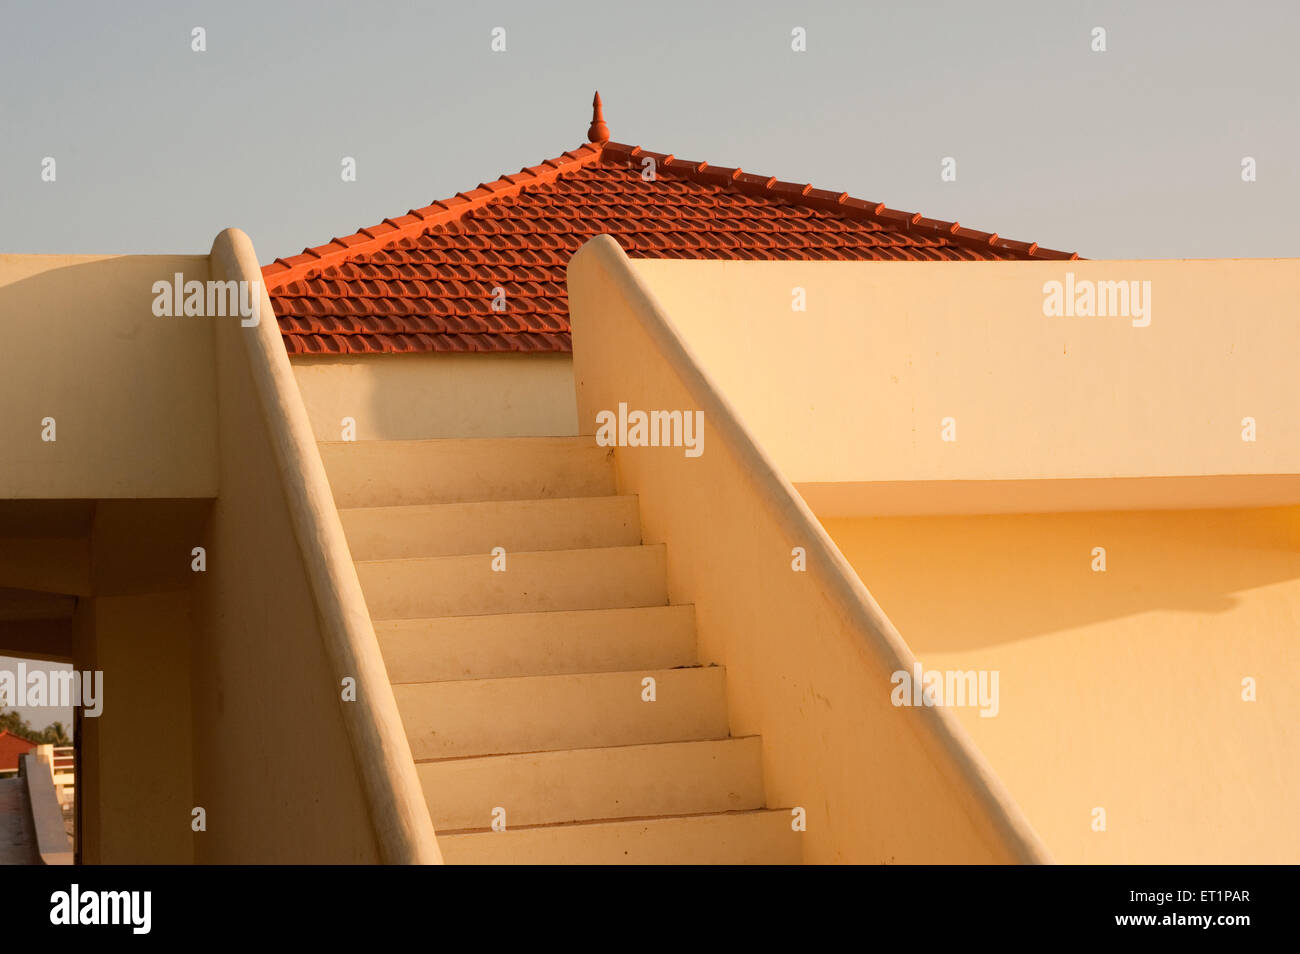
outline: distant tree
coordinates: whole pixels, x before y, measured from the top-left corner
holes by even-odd
[[[0,731],[7,731],[12,734],[21,736],[25,738],[31,737],[27,734],[31,729],[16,711],[6,711],[0,706]]]
[[[61,721],[55,721],[38,733],[34,741],[57,746],[69,746],[73,744],[73,740],[68,735],[65,727]]]

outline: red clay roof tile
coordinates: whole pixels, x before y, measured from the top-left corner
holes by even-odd
[[[562,155],[287,258],[279,258],[262,270],[290,354],[570,352],[565,268],[570,257],[588,238],[610,233],[633,258],[740,260],[922,261],[1072,259],[1079,257],[869,202],[832,191],[602,140],[585,144]],[[506,312],[491,307],[497,287],[505,291]],[[655,160],[655,178],[643,179],[643,159]]]

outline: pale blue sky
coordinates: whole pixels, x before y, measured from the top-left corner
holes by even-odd
[[[0,253],[202,252],[227,225],[248,231],[264,263],[552,156],[583,143],[593,88],[602,90],[614,140],[815,185],[1093,257],[1298,257],[1300,132],[1294,101],[1300,81],[1300,5],[1283,2],[1042,2],[973,3],[591,2],[77,2],[0,0]],[[358,182],[340,182],[341,157],[358,159]],[[1240,181],[1242,156],[1258,159],[1258,182]],[[956,183],[939,181],[943,156],[959,160]],[[1107,29],[1109,52],[1090,52],[1090,30]],[[57,183],[39,181],[44,156],[57,158]],[[790,30],[807,28],[808,52],[791,52]],[[207,29],[207,53],[189,49],[193,26]],[[507,53],[490,52],[490,30],[507,30]]]

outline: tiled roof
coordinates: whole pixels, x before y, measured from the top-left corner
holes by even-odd
[[[833,192],[599,140],[523,170],[267,266],[263,273],[287,347],[291,354],[348,354],[394,352],[570,352],[565,266],[574,252],[591,237],[608,232],[632,258],[755,260],[991,260],[1076,259],[1076,254],[1049,250]],[[505,311],[492,310],[497,288],[504,290]],[[646,158],[654,159],[654,179],[643,178]],[[593,120],[591,138],[609,134]]]

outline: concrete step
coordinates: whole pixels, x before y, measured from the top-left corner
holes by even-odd
[[[504,808],[507,828],[591,820],[708,813],[758,809],[764,805],[760,739],[746,738],[583,749],[425,762],[416,765],[437,832],[490,828],[493,810]]]
[[[375,628],[392,683],[426,682],[536,675],[570,674],[668,668],[693,665],[697,662],[693,607],[688,605],[663,606],[376,621]]]
[[[800,833],[792,831],[789,811],[775,810],[601,822],[440,835],[439,844],[447,864],[802,864]]]
[[[357,562],[357,570],[372,619],[378,620],[667,605],[664,545],[507,552],[504,571],[495,571],[491,554]]]
[[[395,685],[393,689],[414,758],[420,760],[725,738],[729,734],[723,670],[719,666],[627,672],[519,677]],[[656,702],[642,702],[643,678],[656,680]]]
[[[476,501],[614,495],[615,491],[611,449],[597,446],[591,437],[549,437],[333,442],[322,442],[319,446],[337,506],[344,508],[408,505]]]
[[[340,515],[354,561],[486,553],[499,546],[511,551],[532,551],[637,545],[642,542],[636,496],[607,496],[342,509]]]

